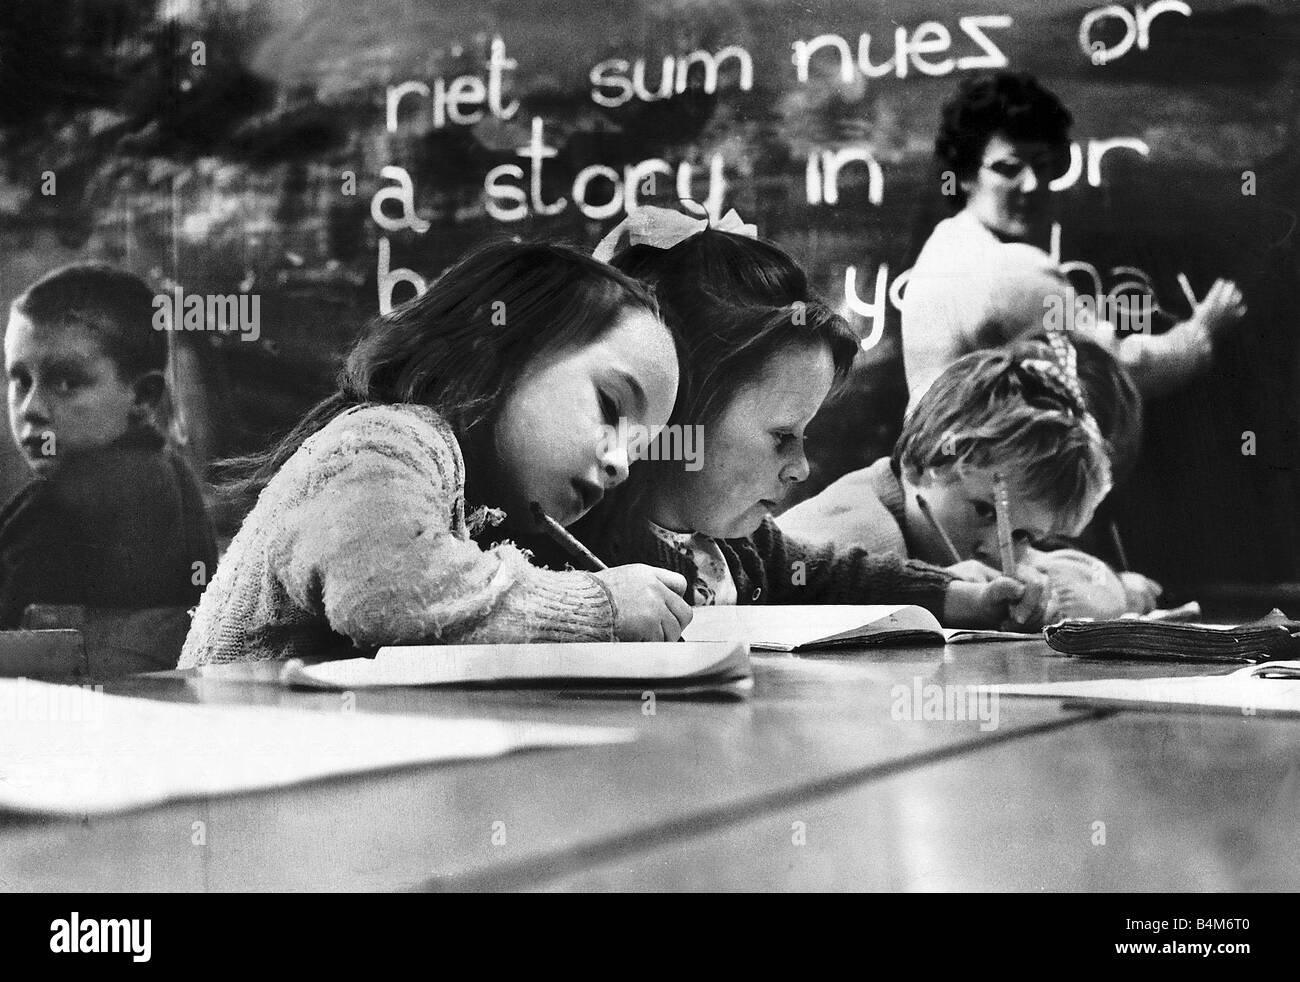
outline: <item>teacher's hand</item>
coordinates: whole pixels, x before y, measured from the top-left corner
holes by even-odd
[[[1247,311],[1240,288],[1232,281],[1220,278],[1216,280],[1205,297],[1197,305],[1189,321],[1202,326],[1211,339],[1234,326],[1243,319]]]

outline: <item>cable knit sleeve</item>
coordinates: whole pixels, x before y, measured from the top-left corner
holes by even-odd
[[[336,429],[327,445],[314,447],[300,502],[282,516],[269,543],[269,560],[290,598],[298,605],[321,610],[331,629],[362,647],[428,641],[479,643],[613,639],[613,607],[604,586],[588,573],[547,571],[533,566],[519,549],[506,544],[485,552],[455,528],[463,526],[461,462],[449,430],[418,427],[414,416],[357,413]]]
[[[539,569],[519,549],[507,544],[486,551],[470,540],[464,516],[462,459],[451,429],[430,409],[413,406],[365,406],[339,416],[305,442],[268,483],[221,560],[195,614],[178,667],[336,653],[341,641],[363,648],[405,643],[496,643],[614,639],[614,604],[606,587],[590,573]]]
[[[767,571],[771,602],[781,604],[918,604],[941,618],[947,585],[954,577],[942,569],[892,553],[873,553],[854,547],[838,550],[828,545],[811,545],[784,535],[769,515],[752,538]]]

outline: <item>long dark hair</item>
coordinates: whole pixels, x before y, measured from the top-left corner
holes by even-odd
[[[657,315],[657,306],[650,292],[634,279],[566,245],[504,241],[477,247],[441,275],[423,294],[372,320],[363,330],[338,377],[338,390],[315,406],[279,443],[267,451],[223,463],[223,474],[232,478],[223,490],[233,500],[246,507],[304,442],[340,414],[362,404],[418,404],[432,407],[449,423],[465,455],[468,481],[489,452],[491,424],[505,397],[534,357],[590,344],[608,330],[623,310],[640,308]]]

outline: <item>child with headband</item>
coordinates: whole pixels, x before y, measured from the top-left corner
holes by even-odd
[[[992,475],[1003,474],[1010,489],[1010,520],[1019,575],[1041,574],[1048,580],[1047,620],[1068,616],[1113,617],[1127,611],[1147,612],[1160,588],[1139,574],[1117,574],[1101,561],[1075,549],[1041,550],[1033,544],[1079,535],[1112,485],[1111,445],[1086,407],[1071,348],[1035,341],[964,355],[941,373],[907,418],[893,455],[843,478],[778,518],[783,529],[796,535],[896,549],[932,562],[960,562],[970,573],[1001,568]],[[1126,449],[1123,467],[1136,448],[1136,436],[1122,409],[1107,406],[1110,435]],[[1109,389],[1138,403],[1136,392],[1123,375]],[[1106,372],[1094,369],[1085,375],[1094,386],[1105,381]]]

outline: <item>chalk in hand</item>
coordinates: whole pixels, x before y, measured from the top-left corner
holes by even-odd
[[[1192,310],[1195,311],[1199,303],[1195,295],[1188,279],[1184,273],[1178,272],[1177,279],[1179,285]]]

